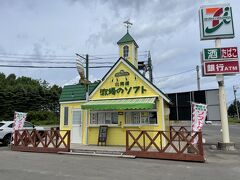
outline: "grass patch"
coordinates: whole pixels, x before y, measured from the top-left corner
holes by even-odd
[[[231,124],[240,124],[240,120],[239,120],[236,118],[229,117],[228,120],[230,125]]]
[[[32,120],[31,123],[33,123],[35,125],[54,125],[59,124],[59,121],[51,121],[47,120],[37,121]]]

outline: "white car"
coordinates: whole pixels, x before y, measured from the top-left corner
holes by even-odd
[[[0,121],[0,141],[1,143],[2,141],[3,145],[7,145],[10,144],[12,135],[13,127],[13,125],[14,121]],[[40,131],[45,129],[43,127],[37,126],[34,125],[29,122],[25,121],[23,128],[23,129],[27,129],[31,130],[35,129]]]

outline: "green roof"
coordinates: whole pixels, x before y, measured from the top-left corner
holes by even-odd
[[[75,84],[77,85],[70,85],[64,86],[59,100],[61,102],[72,101],[76,101],[85,100],[86,98],[86,91],[85,86],[80,84]],[[99,83],[99,82],[95,83],[91,83],[89,86],[89,94],[94,90]]]
[[[130,42],[134,42],[134,44],[138,47],[137,43],[135,41],[131,35],[127,32],[117,43],[118,44],[126,43]]]

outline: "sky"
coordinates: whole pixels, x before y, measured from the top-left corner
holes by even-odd
[[[108,61],[115,62],[118,58],[118,50],[117,41],[127,32],[123,22],[129,19],[134,24],[130,29],[130,33],[139,45],[139,60],[146,60],[146,52],[150,50],[153,63],[153,76],[155,85],[160,88],[163,92],[168,93],[197,90],[196,71],[196,66],[201,65],[200,60],[200,53],[203,48],[211,48],[215,46],[214,40],[200,41],[198,10],[201,5],[208,4],[230,3],[232,7],[235,32],[235,38],[222,40],[222,46],[229,47],[237,46],[239,49],[240,27],[240,7],[237,0],[220,1],[208,0],[126,0],[50,0],[0,0],[0,65],[25,65],[24,61],[32,61],[27,65],[54,66],[70,66],[66,64],[57,63],[47,64],[48,61],[55,62],[61,61],[75,63],[75,53],[90,55],[90,61],[95,62]],[[18,76],[25,76],[48,81],[51,85],[56,84],[61,86],[77,83],[79,76],[76,69],[37,69],[13,67],[9,68],[5,67],[0,67],[0,71],[8,75],[12,73]],[[225,77],[225,87],[228,103],[233,100],[233,85],[240,85],[240,75]],[[218,88],[216,77],[201,77],[201,89],[209,89]],[[103,77],[109,68],[102,68],[100,69],[90,69],[90,80],[94,81]],[[240,98],[240,88],[236,96]]]

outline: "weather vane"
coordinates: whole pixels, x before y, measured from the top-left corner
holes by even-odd
[[[130,22],[130,19],[126,20],[128,21],[123,22],[127,28],[127,33],[128,33],[130,26],[134,24]]]

